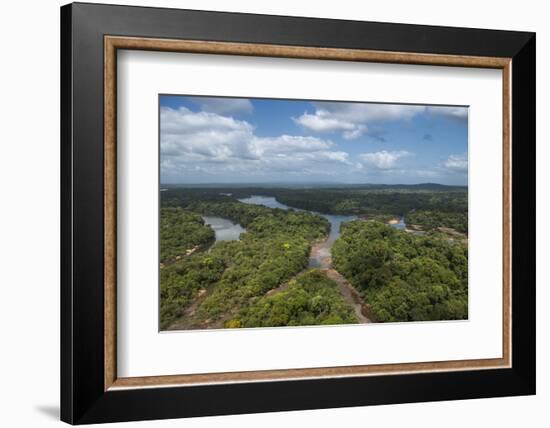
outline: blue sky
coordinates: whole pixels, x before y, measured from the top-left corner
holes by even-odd
[[[444,184],[467,185],[468,108],[458,106],[437,106],[236,98],[161,95],[160,106],[161,183],[195,184],[200,183],[369,183],[410,184],[431,182]]]

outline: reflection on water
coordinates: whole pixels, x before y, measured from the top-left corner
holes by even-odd
[[[206,224],[210,226],[214,230],[216,242],[223,241],[238,240],[241,233],[246,232],[246,229],[241,226],[241,225],[224,218],[213,216],[202,216]]]

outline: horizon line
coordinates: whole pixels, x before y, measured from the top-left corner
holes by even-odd
[[[196,185],[221,185],[225,186],[230,185],[255,185],[264,184],[291,185],[302,184],[313,185],[317,184],[322,185],[351,185],[356,186],[360,185],[379,186],[409,186],[430,185],[434,185],[452,187],[468,187],[468,184],[446,184],[434,182],[404,183],[378,183],[366,182],[362,183],[358,182],[309,182],[305,181],[301,182],[279,182],[275,181],[269,182],[240,182],[237,181],[233,182],[207,182],[185,183],[178,182],[166,183],[159,183],[161,186],[166,185],[170,186],[179,185],[189,186]]]

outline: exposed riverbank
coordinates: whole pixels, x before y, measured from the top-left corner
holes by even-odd
[[[359,217],[352,215],[335,215],[297,209],[281,203],[274,197],[268,196],[254,195],[247,198],[239,199],[242,203],[265,206],[269,208],[306,212],[326,218],[330,224],[330,230],[326,238],[316,242],[312,245],[309,256],[308,267],[294,276],[293,278],[305,273],[309,269],[318,269],[338,285],[338,289],[344,300],[352,308],[359,323],[370,323],[375,321],[369,306],[363,299],[358,290],[351,285],[344,276],[339,273],[333,266],[331,252],[333,244],[339,237],[342,223],[355,220]],[[214,229],[216,242],[228,240],[238,240],[241,234],[247,231],[242,226],[225,218],[213,216],[202,216],[206,224]],[[192,317],[200,303],[210,294],[208,290],[202,290],[195,302],[186,309],[184,318]],[[403,231],[406,227],[403,217],[390,220],[388,224]],[[265,293],[269,296],[277,294],[287,289],[289,285],[289,281]],[[173,323],[168,329],[179,329],[183,327],[180,323]],[[212,325],[208,324],[203,327],[207,328],[217,328],[221,326],[219,322]]]
[[[331,250],[334,243],[340,235],[340,227],[344,222],[358,219],[353,215],[335,215],[319,213],[314,211],[306,211],[313,214],[321,216],[325,218],[330,222],[331,228],[329,234],[325,240],[315,242],[310,251],[308,268],[315,268],[319,269],[329,278],[338,284],[339,290],[343,298],[353,309],[359,323],[369,323],[373,322],[373,317],[369,315],[370,311],[368,304],[364,302],[359,293],[339,272],[334,269],[332,262]],[[281,203],[273,197],[255,195],[238,201],[251,204],[263,205],[272,208],[289,209],[296,209]],[[288,282],[266,293],[269,295],[273,295],[285,290],[288,286]],[[391,225],[400,229],[400,226],[405,227],[403,217]],[[297,211],[305,211],[297,209]]]
[[[353,309],[359,323],[374,323],[369,306],[362,298],[359,293],[339,272],[332,268],[330,269],[322,269],[323,272],[332,280],[338,284],[340,292],[344,299]]]

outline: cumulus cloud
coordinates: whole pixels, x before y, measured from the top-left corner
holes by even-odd
[[[161,154],[165,156],[179,156],[186,154],[194,159],[225,160],[232,158],[252,158],[256,156],[247,143],[253,131],[252,126],[246,122],[208,112],[194,112],[184,107],[177,109],[162,107],[161,112]]]
[[[253,136],[250,141],[251,146],[259,156],[267,154],[296,153],[305,152],[317,152],[329,149],[333,144],[329,141],[322,140],[311,136],[292,136],[283,134],[283,135],[275,137],[269,137],[261,138]]]
[[[314,105],[317,112],[322,111],[334,116],[345,118],[354,122],[370,122],[403,119],[409,119],[423,111],[424,107],[415,105],[387,104],[365,103],[349,103],[327,102],[316,102]]]
[[[316,132],[342,132],[343,137],[347,139],[354,139],[364,134],[367,130],[367,126],[363,124],[359,124],[342,117],[335,116],[325,110],[318,110],[313,114],[305,113],[296,118],[292,118],[295,123],[309,130]]]
[[[235,98],[223,98],[215,97],[217,98],[205,97],[192,97],[191,100],[200,106],[202,111],[219,114],[220,115],[228,115],[247,114],[252,113],[254,109],[253,105],[249,99]]]
[[[444,164],[446,168],[459,172],[467,171],[468,167],[468,161],[466,153],[462,154],[451,154],[447,159]]]
[[[316,102],[312,104],[316,110],[312,113],[304,112],[301,116],[292,118],[295,123],[308,130],[320,133],[339,132],[345,139],[355,139],[367,134],[377,137],[371,131],[371,125],[388,121],[409,120],[420,114],[438,115],[459,120],[468,120],[468,107],[408,105],[394,104],[354,103],[322,102]]]
[[[364,153],[359,156],[365,165],[379,169],[392,169],[396,164],[399,159],[412,155],[409,151],[389,151],[383,150],[381,151],[368,153]]]
[[[317,132],[341,132],[343,137],[347,139],[355,139],[367,133],[369,129],[369,124],[379,122],[402,119],[407,120],[424,111],[425,107],[421,106],[388,104],[346,103],[326,102],[314,102],[315,111],[311,113],[304,112],[301,116],[293,118],[294,122],[307,129]]]
[[[236,119],[205,111],[194,112],[184,107],[177,108],[161,107],[161,162],[162,180],[181,181],[197,175],[214,177],[219,176],[271,176],[275,173],[286,174],[338,174],[344,167],[349,168],[351,164],[348,153],[332,149],[334,144],[330,141],[311,136],[303,136],[281,135],[273,137],[262,137],[255,134],[254,127],[246,121]]]
[[[434,106],[430,107],[427,107],[427,113],[438,116],[443,116],[448,118],[455,119],[461,121],[466,121],[468,118],[468,107],[454,106]]]

